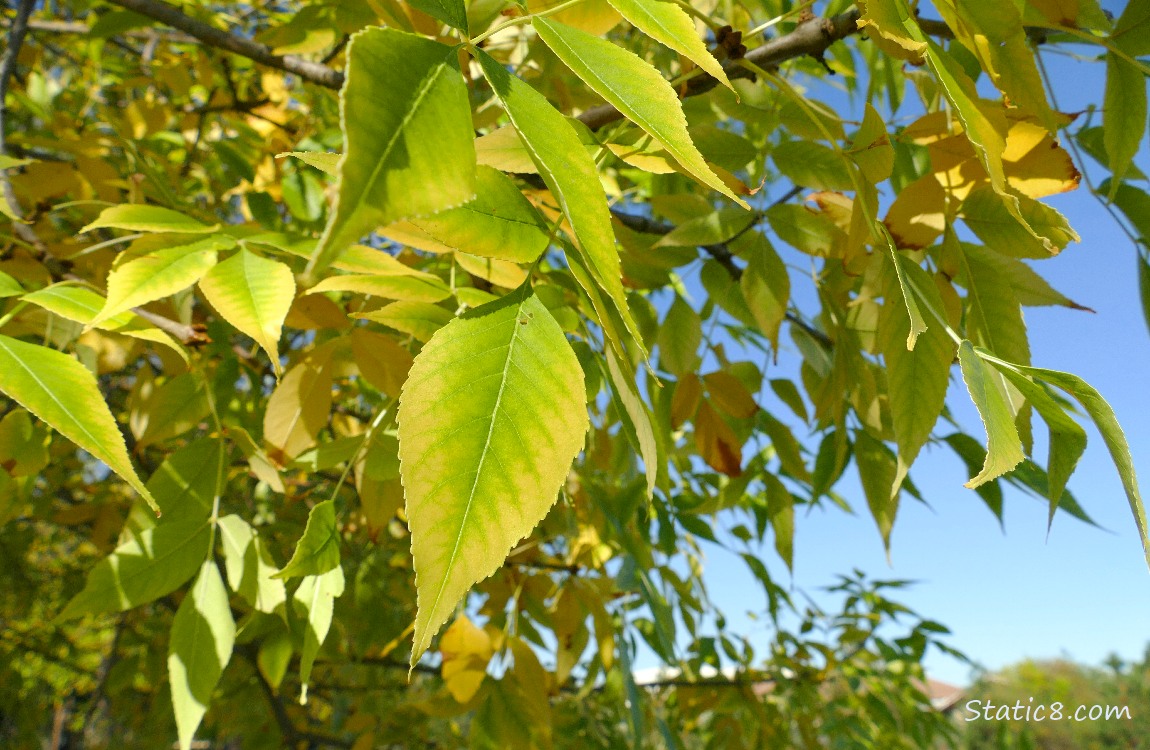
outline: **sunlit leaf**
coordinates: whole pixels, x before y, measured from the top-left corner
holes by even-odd
[[[345,139],[336,204],[307,269],[312,281],[348,247],[375,228],[409,217],[426,215],[464,203],[474,196],[475,154],[467,89],[460,71],[457,50],[419,36],[392,29],[372,27],[354,36],[348,47],[348,73],[340,98]]]
[[[662,0],[609,0],[612,6],[630,23],[652,38],[688,58],[725,86],[733,88],[718,60],[711,54],[697,34],[694,21],[680,6]]]
[[[531,531],[554,502],[572,461],[582,447],[588,424],[581,367],[553,317],[534,295],[525,289],[463,315],[441,329],[421,351],[403,388],[398,416],[401,465],[417,580],[418,607],[411,663],[415,664],[469,587],[496,571],[513,544]]]
[[[65,437],[104,463],[133,487],[157,511],[156,502],[133,468],[121,434],[101,394],[96,379],[90,371],[73,358],[60,352],[0,335],[0,390]]]
[[[218,228],[218,224],[208,225],[179,212],[158,206],[139,204],[121,204],[104,209],[96,219],[81,229],[80,234],[99,228],[109,228],[129,230],[139,232],[176,233],[196,234],[215,232]]]
[[[231,614],[227,593],[215,562],[210,559],[203,564],[198,577],[178,609],[172,625],[168,659],[169,680],[180,749],[186,750],[192,746],[192,739],[206,712],[219,679],[231,656],[236,634],[236,626]]]
[[[303,627],[303,643],[300,660],[301,704],[306,704],[308,688],[311,672],[320,648],[326,639],[330,629],[334,612],[334,600],[344,593],[345,580],[342,568],[338,566],[323,575],[310,575],[303,578],[292,599],[292,606]]]
[[[219,264],[200,280],[199,287],[205,298],[227,322],[256,341],[269,357],[276,372],[280,373],[279,344],[283,322],[291,306],[295,293],[295,282],[290,269],[279,261],[263,258],[246,249],[241,249],[237,254]]]
[[[270,614],[275,612],[286,600],[286,591],[283,583],[274,577],[279,571],[272,560],[266,544],[249,524],[237,515],[232,514],[219,518],[218,525],[229,587],[258,611]]]
[[[965,486],[975,488],[1010,471],[1025,458],[1009,401],[1001,375],[981,359],[969,341],[964,341],[959,348],[959,358],[963,376],[972,400],[978,410],[988,437],[987,452],[985,462],[979,474],[968,481]]]

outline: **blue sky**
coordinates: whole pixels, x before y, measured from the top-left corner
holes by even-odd
[[[948,449],[927,449],[920,457],[911,474],[931,507],[904,497],[893,534],[890,564],[851,470],[837,487],[859,510],[853,517],[833,508],[797,517],[793,578],[767,544],[763,555],[777,580],[809,593],[834,582],[836,576],[858,567],[873,578],[909,578],[918,582],[895,597],[926,617],[942,622],[953,630],[952,644],[992,670],[1024,658],[1068,657],[1096,664],[1113,651],[1126,658],[1139,658],[1150,641],[1150,577],[1123,489],[1102,440],[1089,424],[1090,444],[1068,487],[1102,530],[1059,513],[1048,539],[1045,503],[1006,488],[1004,530],[975,493],[964,488],[966,469]],[[1062,308],[1025,308],[1034,365],[1073,372],[1095,386],[1113,404],[1127,435],[1145,493],[1150,484],[1150,414],[1145,407],[1150,368],[1150,339],[1138,301],[1134,247],[1085,187],[1078,191],[1046,200],[1068,216],[1083,239],[1055,258],[1036,263],[1036,268],[1065,295],[1095,310],[1094,314]],[[708,586],[719,609],[727,613],[732,631],[761,634],[752,642],[765,647],[768,635],[762,622],[738,616],[749,609],[761,610],[761,589],[737,558],[708,544]],[[1060,109],[1074,112],[1101,101],[1104,82],[1103,64],[1047,53],[1043,57],[1055,82]],[[956,374],[947,401],[968,434],[983,437],[977,416]],[[969,667],[937,653],[926,663],[932,676],[961,684],[970,680]],[[1045,464],[1045,427],[1036,420],[1036,458]],[[840,94],[813,90],[811,95],[833,104],[843,100]],[[780,365],[798,358],[793,346],[780,353]],[[1102,6],[1118,15],[1124,2],[1102,2]],[[1150,166],[1145,147],[1137,160],[1145,171]],[[781,406],[768,400],[763,406],[772,410]],[[1078,47],[1084,55],[1094,55],[1092,48]]]

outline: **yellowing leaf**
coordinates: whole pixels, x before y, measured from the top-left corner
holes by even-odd
[[[472,275],[489,282],[495,286],[510,289],[518,288],[527,278],[527,271],[518,265],[509,261],[492,258],[483,258],[460,252],[455,255],[455,260],[461,268]]]
[[[390,337],[371,332],[359,327],[352,330],[352,348],[353,356],[362,376],[377,389],[392,397],[398,396],[407,377],[413,361],[412,355]]]
[[[426,275],[386,274],[331,275],[308,290],[307,294],[335,291],[349,292],[370,295],[384,298],[432,303],[438,302],[452,295],[446,284],[436,277]]]
[[[279,383],[269,399],[264,416],[264,441],[276,449],[271,458],[282,464],[298,455],[315,444],[315,437],[326,424],[331,410],[333,381],[329,366],[332,353],[331,347],[325,346],[315,350],[291,368]]]
[[[216,685],[231,656],[236,634],[235,622],[232,617],[227,593],[214,559],[203,563],[199,576],[181,604],[173,620],[168,657],[169,679],[180,750],[191,748],[192,739],[206,712]]]
[[[533,174],[538,172],[536,165],[514,126],[507,125],[477,138],[475,144],[478,164],[488,166],[506,172],[525,174]]]
[[[573,6],[549,15],[553,19],[596,36],[602,36],[616,26],[622,19],[619,13],[609,4],[608,0],[583,0]],[[527,10],[533,14],[549,10],[562,3],[566,0],[527,0]]]
[[[82,228],[80,234],[99,228],[111,228],[129,230],[139,232],[169,232],[195,234],[215,232],[219,225],[208,225],[176,211],[158,206],[135,204],[121,204],[103,210],[97,219]]]
[[[652,136],[699,182],[727,196],[744,208],[750,207],[712,171],[694,145],[687,130],[681,104],[673,88],[652,66],[633,53],[612,43],[546,18],[535,18],[533,23],[537,32],[557,56],[595,91]]]
[[[135,472],[127,452],[123,438],[91,372],[72,357],[57,351],[0,335],[0,391],[106,465],[126,481],[158,512],[156,501]]]
[[[48,465],[49,459],[48,448],[51,438],[43,424],[34,424],[27,412],[21,409],[13,409],[0,422],[0,469],[10,476],[18,477],[35,475]]]
[[[672,2],[661,0],[609,0],[612,6],[630,23],[652,38],[689,59],[726,87],[734,90],[722,66],[699,37],[693,20],[682,8]]]
[[[428,341],[434,333],[448,323],[454,316],[448,309],[429,303],[400,301],[392,303],[372,312],[355,314],[355,317],[373,321],[410,335],[419,341],[424,342]]]
[[[245,248],[211,270],[199,283],[200,289],[207,300],[226,321],[251,338],[267,353],[277,374],[282,371],[279,359],[279,342],[283,322],[292,304],[296,287],[290,268],[280,262],[260,257]]]
[[[176,293],[194,284],[216,264],[217,252],[234,246],[234,240],[221,234],[189,243],[152,251],[117,266],[110,272],[107,283],[108,295],[104,307],[88,325],[97,325],[127,310]]]
[[[917,27],[916,20],[903,3],[895,0],[867,0],[857,3],[862,13],[858,22],[859,28],[865,30],[870,38],[887,54],[897,58],[908,60],[917,65],[923,62],[927,44],[916,34],[908,33],[909,26],[913,24]]]
[[[742,445],[732,429],[718,414],[708,401],[704,400],[700,405],[694,417],[695,444],[699,454],[709,466],[728,476],[736,477],[742,474]]]
[[[495,169],[480,166],[477,175],[476,198],[462,205],[424,218],[416,218],[379,230],[383,235],[412,246],[434,252],[442,252],[444,248],[480,256],[524,263],[533,262],[546,249],[549,242],[549,230],[539,213],[522,194],[511,179]],[[424,236],[432,241],[427,248],[422,242]]]
[[[964,485],[969,488],[975,488],[1010,471],[1025,458],[1002,376],[983,361],[969,341],[963,341],[959,349],[959,358],[963,376],[972,400],[979,412],[988,436],[987,453],[984,465],[979,473]]]
[[[676,375],[682,375],[696,370],[700,362],[698,350],[702,340],[701,318],[684,299],[676,296],[659,331],[657,342],[659,347],[659,360],[661,369]]]
[[[709,373],[703,377],[703,382],[706,388],[710,402],[714,404],[720,410],[732,417],[739,419],[748,419],[756,414],[759,409],[752,395],[743,382],[729,372],[721,370]]]
[[[375,228],[413,216],[421,216],[462,204],[474,195],[475,153],[468,96],[455,49],[403,31],[374,27],[354,35],[348,49],[347,77],[339,100],[345,139],[345,153],[339,164],[338,198],[322,237],[307,267],[311,282],[350,245]]]
[[[541,95],[485,53],[478,51],[478,59],[488,81],[506,110],[530,155],[569,223],[579,252],[572,265],[572,271],[591,300],[599,320],[617,353],[626,356],[625,333],[629,333],[642,350],[643,344],[627,304],[607,201],[594,163],[571,124]],[[607,294],[607,301],[598,293],[600,289]]]
[[[931,245],[944,231],[946,225],[947,195],[935,174],[928,174],[907,185],[899,192],[883,220],[896,246],[903,249],[920,249]]]
[[[869,508],[882,536],[884,546],[889,552],[890,544],[890,536],[899,506],[896,482],[898,470],[895,454],[881,441],[875,438],[864,430],[855,431],[854,456],[860,479]]]
[[[440,642],[442,676],[448,690],[458,703],[467,703],[475,696],[486,674],[486,666],[495,652],[489,635],[483,630],[477,627],[465,616],[461,615],[445,630]]]
[[[980,187],[971,192],[961,206],[962,216],[972,231],[985,243],[999,252],[1012,257],[1042,259],[1058,253],[1072,241],[1079,241],[1080,237],[1070,226],[1065,217],[1052,207],[1024,196],[1013,197],[1013,203],[1017,212],[1026,219],[1027,225],[1020,224],[1004,202],[988,187]]]
[[[573,460],[582,447],[588,424],[582,369],[558,325],[537,297],[523,289],[464,315],[442,328],[421,351],[403,388],[398,414],[401,472],[406,495],[418,594],[418,604],[411,664],[415,664],[470,587],[497,570],[513,545],[529,533],[554,503]]]

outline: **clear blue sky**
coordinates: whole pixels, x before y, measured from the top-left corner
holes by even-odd
[[[919,582],[896,597],[925,617],[938,620],[953,630],[952,644],[992,670],[1024,658],[1068,657],[1095,664],[1114,651],[1126,658],[1139,658],[1150,639],[1150,578],[1129,507],[1106,448],[1091,425],[1090,443],[1069,487],[1103,531],[1060,513],[1047,539],[1046,504],[1006,488],[1004,530],[975,493],[964,488],[966,469],[949,450],[924,451],[911,474],[931,507],[904,497],[894,530],[890,565],[851,470],[837,488],[859,511],[854,517],[832,508],[796,518],[794,578],[767,544],[762,554],[777,581],[811,593],[835,580],[836,575],[858,567],[873,578],[910,578]],[[1146,410],[1150,368],[1150,339],[1139,304],[1133,246],[1086,188],[1047,200],[1068,216],[1084,241],[1035,266],[1061,292],[1098,312],[1093,314],[1062,308],[1024,308],[1035,365],[1077,373],[1101,391],[1117,412],[1128,438],[1145,495],[1150,486],[1150,411]],[[707,582],[716,605],[727,614],[733,631],[762,634],[754,643],[761,648],[768,640],[764,623],[739,616],[749,609],[762,611],[761,589],[737,558],[709,544]],[[1045,53],[1062,111],[1077,111],[1102,100],[1103,65]],[[978,418],[955,371],[948,402],[967,433],[983,438]],[[959,684],[969,681],[968,667],[937,653],[926,663],[932,676]],[[1045,426],[1035,420],[1036,458],[1045,465]],[[844,101],[841,94],[816,89],[810,93],[836,106]],[[792,346],[780,354],[780,367],[799,359]],[[1104,0],[1103,7],[1118,15],[1125,2]],[[1137,159],[1144,172],[1150,168],[1145,147]],[[768,400],[762,405],[775,410],[781,405]]]

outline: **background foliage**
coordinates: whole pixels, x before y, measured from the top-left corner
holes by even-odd
[[[1146,137],[1150,4],[1137,0],[1112,19],[1093,0],[827,4],[574,0],[562,3],[443,0],[234,4],[125,2],[18,2],[5,17],[7,44],[0,63],[0,209],[5,215],[0,277],[0,552],[11,583],[2,590],[0,740],[15,745],[150,747],[208,737],[214,746],[457,747],[923,747],[958,739],[953,724],[928,709],[920,660],[947,632],[888,598],[902,584],[845,577],[836,588],[842,611],[826,613],[784,586],[801,514],[818,505],[852,506],[834,487],[852,472],[888,548],[902,498],[921,501],[910,468],[926,444],[950,449],[973,477],[967,485],[999,516],[1008,482],[1085,521],[1090,518],[1065,486],[1087,444],[1082,418],[1096,424],[1120,474],[1145,547],[1147,524],[1128,446],[1106,400],[1076,376],[1032,366],[1022,307],[1048,305],[1084,309],[1044,281],[1040,264],[1080,236],[1043,198],[1080,187],[1082,158],[1096,159],[1113,177],[1088,185],[1129,232],[1145,300],[1150,301],[1150,196],[1134,159]],[[762,585],[769,644],[730,631],[701,579],[708,543],[734,550]],[[1084,50],[1107,67],[1097,110],[1062,114],[1049,100],[1038,46]],[[983,425],[957,425],[946,402],[966,389]],[[667,668],[638,686],[632,664],[647,653]]]

